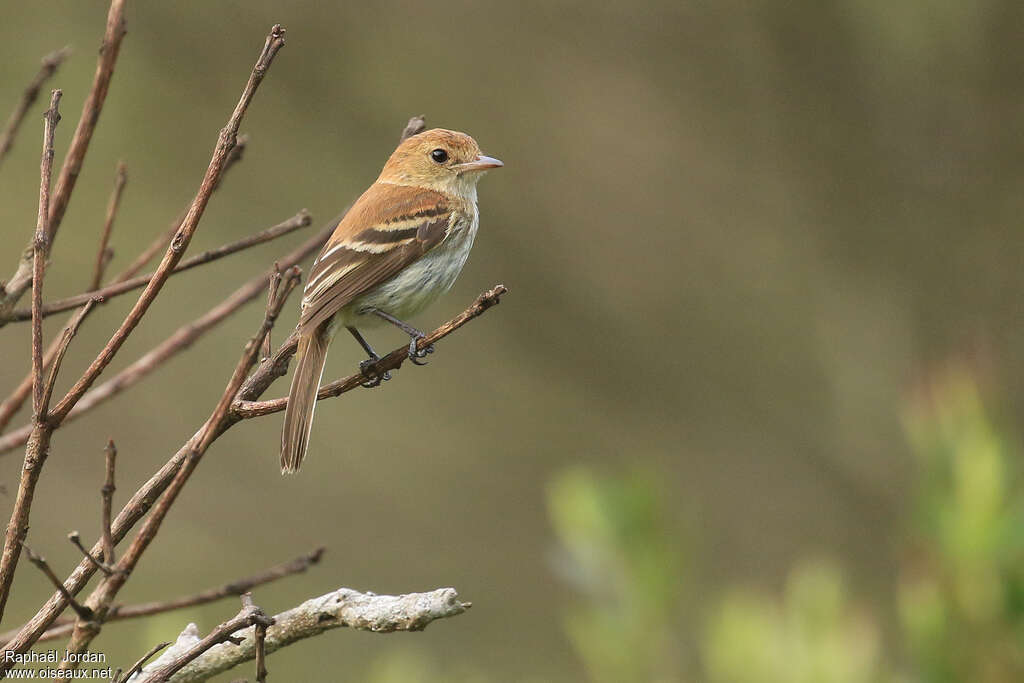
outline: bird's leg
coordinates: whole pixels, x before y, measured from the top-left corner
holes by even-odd
[[[399,328],[409,335],[411,339],[409,347],[408,356],[411,362],[416,365],[425,365],[428,363],[418,360],[435,351],[432,344],[420,350],[417,349],[417,342],[426,336],[423,332],[400,320],[389,314],[374,307],[363,308],[363,313],[370,313],[378,316]]]
[[[358,331],[355,327],[347,326],[346,328],[369,356],[367,360],[362,361],[359,365],[361,373],[369,380],[361,386],[368,388],[372,388],[380,385],[382,380],[386,381],[391,379],[390,372],[385,371],[382,375],[376,372],[375,364],[380,360],[380,357]]]

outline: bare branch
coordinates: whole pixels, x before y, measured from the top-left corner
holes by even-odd
[[[171,243],[155,274],[124,321],[80,379],[54,409],[54,420],[60,422],[74,406],[111,361],[153,302],[188,246],[209,201],[210,195],[222,174],[226,159],[234,145],[238,129],[259,85],[262,81],[276,54],[284,44],[284,29],[276,24],[265,41],[265,45],[228,123],[221,131],[215,150],[198,192],[186,217]]]
[[[196,448],[225,432],[242,418],[233,410],[228,410],[219,421],[210,419],[145,483],[141,486],[124,506],[113,523],[112,532],[116,542],[124,538],[133,526],[157,503],[156,513],[171,496],[160,497],[165,493],[176,493],[183,483],[183,470],[188,470],[195,461]],[[294,334],[283,342],[271,358],[265,360],[242,385],[230,405],[257,401],[275,380],[286,372],[288,363],[295,350],[296,343]],[[24,653],[47,629],[67,606],[67,600],[58,592],[53,595],[4,647],[5,651],[15,654]],[[90,561],[83,559],[64,583],[66,590],[73,595],[82,589],[97,569]],[[0,656],[0,674],[10,669],[9,655]],[[224,395],[213,417],[225,407],[224,398],[232,394],[229,390]],[[95,556],[102,552],[102,546],[97,542],[91,551]],[[241,376],[237,369],[229,388],[234,386]],[[245,357],[250,363],[251,352],[258,349],[247,347]],[[117,577],[111,577],[101,582],[100,586],[106,585]],[[145,529],[136,536],[136,541],[143,537]],[[124,566],[127,553],[118,564]],[[463,316],[480,314],[467,311]],[[90,600],[97,596],[96,590]],[[494,303],[485,303],[483,308]],[[325,232],[330,232],[331,224]]]
[[[21,99],[9,118],[4,130],[0,135],[0,162],[2,162],[12,147],[19,128],[27,113],[35,102],[44,83],[53,76],[61,64],[71,52],[68,46],[44,56],[40,70],[26,88]]]
[[[49,217],[50,191],[54,150],[54,136],[56,127],[60,119],[59,104],[62,94],[61,89],[52,90],[50,105],[44,114],[44,125],[43,148],[40,167],[40,184],[36,231],[33,242],[33,283],[31,317],[32,325],[33,414],[35,423],[45,421],[47,414],[49,397],[44,395],[43,358],[42,345],[42,296],[43,282],[49,250]]]
[[[419,115],[410,118],[400,137],[400,142],[405,141],[406,139],[426,130],[425,116]]]
[[[417,348],[424,348],[442,339],[499,303],[500,299],[508,290],[503,285],[498,285],[483,293],[464,311],[417,341]],[[233,406],[234,415],[246,419],[272,414],[284,410],[287,405],[288,397],[258,402],[238,399]],[[366,382],[366,376],[361,373],[356,373],[345,378],[323,385],[318,393],[318,400],[335,397],[359,387]],[[382,374],[387,371],[397,370],[407,357],[408,344],[381,358],[372,369],[375,373]]]
[[[71,341],[77,333],[81,324],[94,305],[91,301],[83,305],[72,317],[56,341],[55,351],[51,360],[49,374],[43,388],[43,407],[48,406],[64,356]],[[45,358],[43,362],[45,368]]]
[[[187,216],[172,241],[154,276],[126,318],[86,371],[29,439],[17,498],[7,530],[3,552],[0,558],[0,619],[7,601],[20,553],[20,546],[27,532],[32,501],[37,483],[48,453],[53,426],[59,424],[115,356],[157,296],[190,242],[208,202],[213,188],[219,179],[245,113],[274,58],[284,43],[284,30],[276,24],[267,37],[264,47],[227,125],[222,129],[209,166]],[[109,76],[123,33],[123,0],[112,0],[108,21],[107,34],[101,54],[97,77],[83,113],[89,113],[94,118],[84,126],[80,123],[64,166],[50,213],[49,233],[51,240],[64,209],[78,169],[72,158],[77,153],[79,166],[99,110],[90,108],[90,102],[101,102],[109,84]],[[7,662],[0,664],[0,671],[6,670],[9,666]],[[86,140],[84,145],[77,144],[80,138]],[[104,580],[115,581],[116,574]],[[109,66],[103,79],[105,63]]]
[[[52,426],[48,417],[48,406],[52,383],[44,385],[42,349],[42,321],[39,312],[41,305],[43,281],[48,250],[49,193],[52,169],[54,132],[59,119],[58,107],[61,95],[61,90],[53,90],[50,105],[44,116],[43,152],[40,167],[40,186],[37,222],[33,245],[33,282],[32,368],[33,410],[32,433],[28,441],[17,496],[6,531],[3,551],[0,557],[0,620],[3,614],[24,541],[28,532],[29,518],[38,473],[48,454]]]
[[[0,431],[4,430],[32,392],[32,384],[33,376],[31,366],[22,381],[0,405]],[[55,336],[43,356],[43,365],[44,369],[49,367],[58,349],[60,338]],[[27,440],[30,426],[15,446],[24,444]]]
[[[22,407],[32,390],[32,369],[30,368],[28,374],[0,404],[0,433],[4,430],[14,416]],[[49,368],[61,345],[61,337],[54,337],[43,356],[43,369]],[[104,231],[104,239],[109,239],[110,227],[113,223],[113,217],[109,208]],[[97,273],[101,276],[103,271],[97,261]],[[120,203],[120,196],[115,183],[115,192]],[[96,289],[91,280],[89,289]],[[104,252],[104,247],[100,245],[99,253]],[[74,321],[74,315],[68,321]],[[105,269],[106,263],[101,266]],[[24,439],[28,438],[27,432]]]
[[[311,217],[304,208],[292,217],[278,224],[257,233],[183,260],[171,270],[171,275],[177,274],[281,237],[311,224]],[[87,301],[95,301],[103,303],[112,298],[147,285],[152,281],[157,273],[151,273],[112,284],[105,287],[44,304],[41,313],[45,317],[80,305]],[[18,309],[11,312],[9,322],[20,322],[31,318],[31,311],[24,309]]]
[[[157,236],[123,271],[113,278],[112,283],[119,283],[132,277],[136,274],[159,252],[166,249],[187,215],[189,207],[186,207],[162,234]],[[238,135],[235,146],[227,157],[220,180],[214,187],[214,192],[218,189],[229,171],[242,157],[249,140],[248,135]]]
[[[115,520],[113,530],[116,541],[122,540],[132,526],[141,519],[171,483],[189,457],[207,425],[203,426],[146,482],[142,485],[125,505]],[[281,344],[273,356],[261,364],[239,391],[230,416],[233,421],[256,415],[245,415],[247,405],[252,404],[266,391],[275,379],[283,375],[297,344],[293,334]],[[53,595],[3,648],[21,654],[35,643],[67,605],[60,593]],[[66,581],[65,586],[73,595],[81,590],[94,573],[96,567],[84,559]],[[473,319],[476,303],[470,308],[438,329],[445,328],[463,319]],[[0,673],[9,667],[0,656]],[[99,554],[103,548],[98,544],[93,547],[92,553]],[[221,434],[236,422],[232,421],[222,427]],[[490,292],[503,293],[505,288],[496,287]],[[282,405],[269,413],[283,409]],[[402,347],[401,351],[405,353],[408,347]],[[432,332],[426,339],[434,338]]]
[[[74,611],[78,614],[81,619],[90,620],[94,617],[91,610],[78,603],[66,590],[61,582],[43,557],[38,555],[32,551],[27,544],[22,543],[22,546],[30,562],[38,568],[50,581],[58,591],[62,593]]]
[[[141,381],[174,356],[190,347],[200,337],[254,298],[267,287],[269,274],[261,273],[248,281],[222,302],[197,319],[182,326],[166,339],[116,375],[89,391],[66,417],[64,423],[76,418]],[[327,225],[316,235],[279,260],[280,267],[285,268],[295,265],[320,248],[334,229],[336,221]],[[0,454],[7,453],[26,443],[32,431],[32,425],[28,424],[0,438]]]
[[[144,679],[153,683],[168,682],[175,673],[215,646],[229,641],[237,647],[242,641],[233,637],[234,633],[242,629],[256,625],[261,625],[265,628],[275,622],[258,607],[253,604],[250,592],[242,596],[243,607],[236,617],[221,624],[207,636],[182,651],[169,650],[151,665],[152,673],[146,674]]]
[[[90,92],[83,105],[83,110],[63,164],[54,195],[50,217],[49,236],[51,243],[62,221],[73,191],[107,95],[123,37],[126,32],[124,18],[125,0],[112,0],[108,11],[105,33],[100,48],[96,71]]]
[[[106,564],[111,565],[115,562],[115,545],[111,528],[113,494],[115,493],[115,469],[117,450],[114,440],[110,439],[104,450],[105,454],[105,481],[101,490],[102,510],[101,515],[103,554],[103,559]]]
[[[105,623],[148,616],[211,603],[230,597],[237,597],[255,588],[296,574],[303,573],[320,562],[325,549],[321,547],[311,552],[284,563],[279,564],[255,574],[195,594],[162,601],[156,601],[127,605],[112,605],[104,619]],[[36,643],[57,639],[68,635],[73,629],[74,619],[59,619],[37,639]],[[0,635],[0,642],[7,642],[16,636],[17,630]]]
[[[127,681],[139,671],[140,671],[147,661],[157,653],[172,644],[171,642],[164,642],[156,645],[152,648],[142,657],[122,676],[120,674],[120,669],[111,683],[120,683],[123,681]]]
[[[261,622],[254,625],[254,642],[256,666],[256,683],[266,683],[268,673],[265,661],[266,654],[265,649],[265,641],[268,624]]]
[[[82,544],[80,535],[78,531],[73,531],[68,534],[68,539],[87,559],[93,563],[95,567],[105,574],[110,575],[114,571],[111,565],[105,563],[98,559]]]
[[[118,163],[114,186],[108,203],[107,212],[97,254],[93,276],[90,282],[89,290],[97,290],[102,283],[104,273],[106,268],[113,256],[113,250],[108,246],[113,226],[127,180],[126,166],[123,161]]]
[[[47,248],[51,247],[67,206],[107,93],[124,30],[124,0],[112,0],[108,13],[106,30],[92,87],[62,167],[52,201],[47,201],[48,214],[45,223],[45,240]],[[37,378],[34,384],[34,411],[37,416],[36,427],[28,442],[16,501],[6,533],[0,564],[0,620],[4,612],[20,554],[20,546],[27,533],[31,507],[37,482],[48,454],[53,427],[61,421],[49,414],[40,389],[42,368],[41,328],[33,331],[33,373]],[[26,287],[21,266],[7,284],[0,303],[0,312],[6,315],[16,303]],[[37,312],[35,326],[41,325],[41,316],[37,314],[41,304],[41,290],[32,303]],[[33,266],[33,280],[41,280],[41,263]],[[34,262],[40,261],[37,237],[34,247]]]
[[[271,274],[268,286],[267,310],[270,310],[277,298],[279,289],[282,279],[282,272],[279,263],[275,262]],[[269,357],[272,351],[271,333],[268,332],[263,341],[261,349],[261,360]]]
[[[472,604],[461,602],[454,588],[444,588],[425,593],[416,593],[398,596],[378,595],[341,588],[328,594],[308,600],[297,607],[274,616],[274,624],[267,629],[265,644],[267,655],[301,640],[341,627],[387,633],[397,631],[421,631],[433,621],[463,614]],[[255,629],[251,627],[240,633],[240,645],[220,645],[212,647],[169,679],[174,683],[191,683],[205,680],[255,658]],[[189,624],[168,650],[133,679],[131,683],[151,683],[162,680],[162,669],[201,642],[196,624]]]
[[[64,215],[106,98],[124,31],[124,10],[125,0],[112,0],[108,12],[105,32],[100,51],[92,87],[88,96],[59,175],[51,204],[47,237],[51,246]],[[4,319],[17,303],[29,285],[32,271],[31,261],[26,262],[24,255],[15,273],[8,281],[0,297],[0,320]]]
[[[278,298],[267,310],[263,322],[255,336],[249,340],[226,388],[212,414],[187,447],[187,456],[111,574],[105,577],[85,602],[97,616],[92,622],[85,624],[81,621],[77,621],[66,651],[70,655],[83,653],[97,633],[114,599],[159,531],[167,514],[211,443],[224,431],[231,404],[255,360],[264,336],[269,332],[288,297],[298,283],[300,272],[297,266],[293,266],[285,275],[280,287]],[[60,670],[74,669],[78,663],[75,657],[66,656]]]

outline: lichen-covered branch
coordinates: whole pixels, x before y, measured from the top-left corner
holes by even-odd
[[[433,621],[461,614],[471,607],[471,603],[461,602],[455,588],[443,588],[428,592],[394,596],[363,593],[346,587],[306,601],[297,607],[274,616],[274,624],[266,629],[265,650],[269,654],[298,641],[341,627],[385,633],[422,630]],[[225,643],[212,647],[169,679],[173,683],[191,683],[205,680],[255,658],[255,629],[250,627],[233,635],[242,640],[238,645]],[[153,683],[155,673],[201,641],[196,624],[189,624],[171,647],[134,677],[130,679],[130,683]]]
[[[232,619],[221,624],[209,634],[183,650],[170,650],[169,656],[158,661],[147,676],[152,683],[166,683],[177,672],[219,644],[228,643],[236,646],[240,644],[240,639],[232,634],[250,626],[259,629],[257,639],[265,634],[265,628],[273,624],[275,620],[266,616],[260,607],[254,604],[251,593],[246,593],[241,596],[242,610]],[[256,643],[256,650],[260,649],[262,641]]]

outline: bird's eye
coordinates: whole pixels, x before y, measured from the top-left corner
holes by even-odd
[[[443,163],[447,161],[449,157],[448,153],[444,149],[438,148],[433,150],[430,154],[431,158],[437,163]]]

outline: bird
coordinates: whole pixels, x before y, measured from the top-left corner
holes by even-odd
[[[467,260],[479,226],[477,183],[487,170],[503,167],[503,161],[483,154],[475,139],[465,133],[444,129],[428,129],[402,141],[388,159],[376,181],[350,207],[314,261],[302,296],[300,317],[296,330],[298,337],[297,358],[284,419],[280,459],[282,474],[298,472],[308,447],[316,401],[329,346],[336,332],[345,327],[369,357],[359,365],[371,388],[390,376],[373,372],[378,356],[358,329],[389,322],[410,336],[408,357],[416,365],[426,364],[422,359],[434,348],[417,349],[419,339],[426,335],[406,322],[451,288]]]

